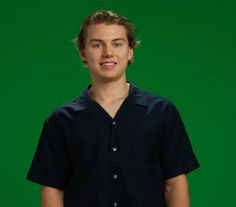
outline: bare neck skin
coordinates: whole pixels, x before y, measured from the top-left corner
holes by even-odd
[[[129,84],[127,83],[125,78],[123,78],[118,80],[110,82],[93,82],[91,87],[89,91],[91,98],[98,102],[100,104],[104,106],[111,106],[116,103],[116,102],[121,101],[121,102],[127,97],[129,88]]]

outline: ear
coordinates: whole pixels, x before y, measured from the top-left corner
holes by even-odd
[[[82,49],[80,51],[80,57],[83,62],[86,62],[86,56],[85,51],[86,50]]]
[[[128,60],[131,60],[133,57],[133,48],[129,47],[128,58]]]

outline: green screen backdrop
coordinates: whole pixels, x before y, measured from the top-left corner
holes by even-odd
[[[236,28],[235,1],[201,0],[171,0],[167,1],[159,0],[134,1],[130,0],[101,0],[47,1],[13,0],[0,3],[0,57],[0,162],[0,207],[14,207],[18,206],[27,207],[40,206],[40,187],[26,180],[25,178],[35,150],[44,119],[57,107],[79,95],[90,82],[88,71],[83,67],[72,41],[79,30],[82,20],[89,14],[99,9],[106,9],[113,10],[129,18],[135,25],[137,29],[137,37],[142,43],[135,51],[134,63],[127,68],[128,80],[142,88],[170,99],[176,104],[180,111],[196,154],[201,165],[199,169],[188,175],[190,188],[192,207],[228,207],[235,206],[236,201],[235,190],[236,182],[234,178],[236,173],[235,160],[236,135],[235,131],[236,111],[236,74],[235,70],[236,48]]]

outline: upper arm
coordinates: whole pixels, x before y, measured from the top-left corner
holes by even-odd
[[[189,198],[189,194],[187,178],[185,174],[181,174],[181,175],[168,179],[165,182],[165,195],[166,205],[169,207],[176,206],[180,206],[189,207],[189,202],[190,204]]]
[[[165,184],[167,187],[170,186],[174,186],[178,185],[187,187],[188,185],[187,181],[187,177],[186,174],[183,174],[176,176],[172,178],[165,180]]]
[[[42,186],[41,199],[41,207],[62,207],[64,206],[63,202],[64,192],[61,190],[54,188],[46,186]]]
[[[192,147],[186,130],[182,119],[177,108],[172,104],[168,104],[163,114],[164,131],[163,135],[161,153],[160,152],[161,157],[161,161],[164,177],[164,179],[174,178],[179,176],[177,175],[185,174],[199,167],[199,164],[196,158]]]

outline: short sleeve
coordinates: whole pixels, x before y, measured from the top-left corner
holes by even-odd
[[[199,167],[199,164],[194,153],[189,139],[185,128],[183,122],[177,109],[174,105],[170,103],[166,107],[164,111],[164,138],[162,144],[161,157],[164,179],[168,179],[177,176],[181,174],[187,173]]]
[[[51,117],[44,122],[44,124],[39,141],[35,154],[28,173],[27,178],[29,180],[35,182],[39,184],[48,186],[64,190],[66,186],[67,179],[69,171],[68,156],[65,145],[64,141],[64,137],[62,128],[59,123],[55,118],[56,117]]]

